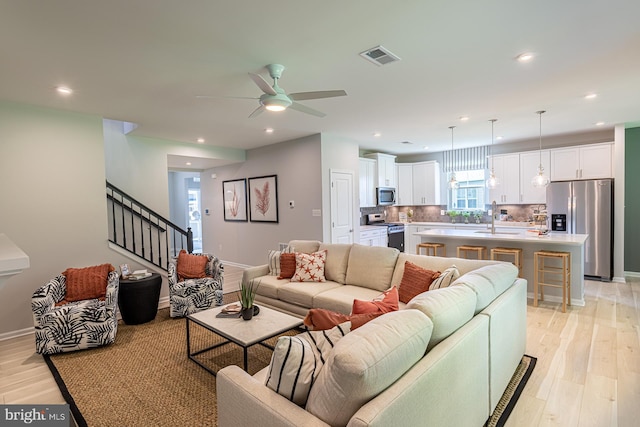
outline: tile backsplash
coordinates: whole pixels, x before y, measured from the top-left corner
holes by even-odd
[[[361,208],[361,225],[366,224],[366,215],[372,213],[381,213],[386,212],[386,222],[399,222],[399,212],[407,213],[411,208],[413,211],[413,217],[409,220],[412,222],[451,222],[451,218],[447,215],[440,215],[441,211],[447,211],[447,205],[435,205],[431,206],[401,206]],[[523,222],[533,220],[533,213],[546,208],[545,205],[533,204],[535,205],[498,205],[498,210],[506,210],[511,219],[510,220]],[[481,219],[481,223],[487,223],[492,221],[485,208],[483,217]],[[458,217],[455,222],[464,222],[463,218]],[[475,222],[475,218],[470,218],[468,222]],[[487,210],[491,207],[487,205]]]

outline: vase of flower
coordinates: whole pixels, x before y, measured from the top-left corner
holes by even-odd
[[[481,218],[483,217],[483,212],[481,211],[477,212],[476,212],[474,216],[475,216],[476,222],[478,224],[482,223],[481,222]]]
[[[256,293],[259,286],[259,282],[256,283],[254,280],[246,281],[242,280],[241,287],[239,293],[239,299],[242,307],[241,312],[243,320],[251,320],[254,314],[255,307],[254,302]]]
[[[468,212],[463,212],[462,215],[464,218],[464,223],[467,224],[469,223],[469,217],[471,216],[471,212],[466,211]]]
[[[457,222],[456,221],[455,219],[458,214],[458,212],[456,211],[449,211],[447,214],[450,216],[452,224],[453,223]]]

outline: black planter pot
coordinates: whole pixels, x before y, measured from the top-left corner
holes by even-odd
[[[246,307],[248,308],[243,307],[241,311],[242,315],[242,318],[246,321],[251,320],[253,316],[254,312],[253,306],[251,307]]]

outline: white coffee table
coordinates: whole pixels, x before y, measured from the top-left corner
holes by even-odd
[[[272,346],[266,345],[263,341],[300,326],[303,324],[302,319],[266,307],[260,306],[260,313],[247,322],[242,317],[232,318],[222,318],[216,317],[225,306],[221,306],[189,315],[186,318],[187,354],[190,359],[215,376],[215,371],[206,366],[194,357],[195,356],[232,342],[242,347],[244,355],[244,370],[247,371],[247,349],[257,343],[273,350]],[[225,341],[192,353],[190,335],[190,325],[191,321],[227,339]]]

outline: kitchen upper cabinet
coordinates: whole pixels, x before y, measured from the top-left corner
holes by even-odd
[[[408,205],[413,205],[413,164],[397,164],[397,205],[407,206]]]
[[[587,179],[594,179],[609,178],[613,177],[612,159],[613,143],[605,143],[555,149],[551,150],[551,171],[550,176],[552,181],[561,181]]]
[[[550,150],[544,150],[540,151],[536,151],[524,152],[519,154],[520,160],[520,203],[527,204],[546,204],[546,187],[540,188],[532,186],[532,178],[538,174],[538,168],[542,160],[545,175],[550,176]]]
[[[499,204],[520,204],[520,156],[517,152],[516,154],[495,155],[490,158],[489,167],[493,166],[497,178],[499,183],[496,188],[490,190],[490,203],[495,201]]]
[[[440,204],[440,174],[439,163],[435,161],[427,161],[429,162],[412,163],[413,192],[413,205],[436,205]]]
[[[371,159],[359,158],[359,207],[372,207],[376,206],[376,188],[375,177],[376,161]]]
[[[375,160],[377,165],[375,182],[377,187],[389,187],[396,188],[396,165],[395,160],[396,156],[378,153],[364,155],[367,158]]]

